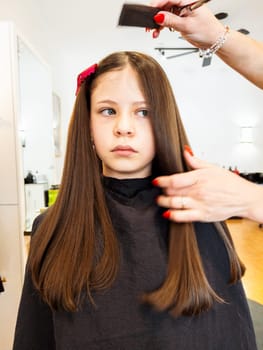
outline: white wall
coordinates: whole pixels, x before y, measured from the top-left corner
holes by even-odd
[[[192,147],[195,154],[221,166],[230,167],[237,166],[241,171],[246,172],[263,171],[263,91],[257,88],[238,74],[228,67],[216,57],[214,57],[210,66],[206,67],[201,67],[201,61],[196,53],[190,64],[188,56],[188,69],[181,71],[182,63],[186,58],[182,57],[164,62],[164,67],[167,72],[175,92],[182,118],[185,124]],[[253,144],[240,144],[240,126],[253,126]]]
[[[24,178],[30,171],[47,181],[47,188],[56,183],[54,171],[55,163],[54,161],[55,157],[53,133],[52,87],[51,76],[49,66],[42,61],[20,37],[18,40],[18,56],[20,105],[19,118],[19,130],[22,137],[23,135],[23,162]]]

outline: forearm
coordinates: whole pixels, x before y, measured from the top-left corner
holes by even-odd
[[[233,30],[230,30],[228,37],[226,41],[222,47],[217,51],[217,55],[226,63],[246,78],[259,87],[263,90],[263,43],[257,41],[248,36]]]

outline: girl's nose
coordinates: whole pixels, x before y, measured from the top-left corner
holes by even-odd
[[[134,124],[132,118],[132,117],[125,115],[127,116],[121,116],[117,118],[116,119],[115,127],[114,129],[114,133],[118,136],[130,136],[134,135],[135,130],[134,128]]]

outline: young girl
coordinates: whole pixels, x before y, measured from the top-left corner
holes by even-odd
[[[244,269],[238,258],[228,231],[223,224],[179,224],[168,220],[164,211],[156,203],[160,190],[152,184],[154,177],[188,170],[182,156],[184,146],[188,144],[170,84],[160,65],[151,57],[135,52],[120,52],[107,56],[98,65],[94,65],[79,75],[77,96],[69,130],[67,151],[61,187],[55,204],[35,221],[15,335],[14,350],[107,350],[139,350],[143,349],[156,350],[217,350],[256,350],[254,331],[240,279]]]

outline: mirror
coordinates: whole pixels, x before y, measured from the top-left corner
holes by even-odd
[[[50,69],[29,47],[21,38],[18,38],[18,65],[19,87],[19,129],[20,140],[22,149],[23,174],[25,181],[25,231],[31,231],[32,223],[34,219],[39,213],[41,208],[46,206],[45,192],[54,184],[55,158],[55,153],[54,134],[56,137],[56,152],[59,152],[59,138],[58,134],[59,130],[59,105],[58,96],[56,99],[56,114],[54,120],[53,107],[52,83]]]

